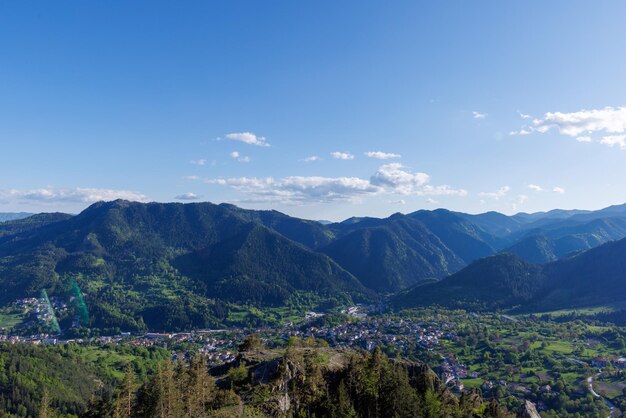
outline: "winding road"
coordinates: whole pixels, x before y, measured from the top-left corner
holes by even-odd
[[[594,380],[594,376],[589,376],[587,379],[588,386],[590,392],[594,397],[602,399],[610,410],[610,414],[608,418],[611,418],[618,415],[614,414],[616,413],[615,405],[612,402],[607,399],[603,397],[594,390],[593,385]],[[595,378],[597,378],[602,374],[601,369],[595,376]]]

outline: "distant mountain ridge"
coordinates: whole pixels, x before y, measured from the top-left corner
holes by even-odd
[[[472,277],[485,269],[486,290],[493,289],[494,300],[476,300],[482,304],[497,306],[501,302],[524,304],[534,302],[536,286],[554,282],[547,271],[563,259],[577,259],[577,254],[626,237],[626,206],[617,206],[598,211],[556,211],[508,216],[494,212],[473,215],[441,209],[393,215],[387,218],[360,217],[329,224],[295,218],[279,212],[247,210],[228,204],[196,203],[139,203],[120,200],[94,204],[77,215],[41,214],[0,224],[0,306],[20,297],[36,295],[43,287],[53,294],[62,290],[70,278],[76,278],[97,318],[96,326],[148,327],[155,329],[183,328],[190,323],[200,326],[219,325],[228,315],[223,303],[252,304],[256,306],[281,306],[304,292],[330,304],[374,300],[381,295],[405,291],[431,292],[435,301],[442,294],[455,295],[448,283],[463,289],[465,277]],[[465,296],[480,293],[480,288],[471,279],[473,291],[466,290]],[[518,272],[528,272],[531,282],[525,284]],[[494,281],[499,273],[505,280],[505,284]],[[531,264],[551,263],[537,270]]]
[[[446,306],[465,307],[471,306],[488,309],[515,309],[527,312],[583,307],[626,301],[626,239],[610,242],[584,252],[546,264],[541,265],[528,263],[514,254],[500,254],[478,260],[457,273],[435,283],[427,283],[397,295],[394,299],[395,305],[406,307],[437,304]]]
[[[0,212],[0,222],[3,222],[16,220],[26,218],[35,214],[32,213],[24,212],[16,212],[18,213],[10,212]]]

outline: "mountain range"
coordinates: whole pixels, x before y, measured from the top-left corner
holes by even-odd
[[[33,215],[33,213],[23,212],[0,212],[0,222],[10,221],[15,220],[26,218]]]
[[[626,204],[597,211],[556,211],[508,216],[494,212],[474,215],[440,209],[393,215],[387,218],[351,218],[343,222],[325,223],[295,218],[276,211],[251,211],[227,204],[197,203],[138,203],[119,200],[94,204],[77,215],[55,213],[34,215],[0,223],[0,306],[45,289],[51,294],[62,293],[73,279],[78,283],[91,310],[91,327],[177,329],[189,326],[218,326],[229,318],[229,306],[285,306],[305,300],[328,306],[357,302],[370,302],[392,293],[392,300],[401,307],[435,303],[450,305],[462,302],[492,308],[522,306],[526,309],[550,308],[601,302],[619,297],[625,270],[619,254],[626,255],[626,221]]]

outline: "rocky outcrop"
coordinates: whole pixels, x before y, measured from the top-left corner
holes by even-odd
[[[541,417],[538,412],[534,403],[528,400],[525,400],[518,411],[517,415],[517,418],[541,418]]]

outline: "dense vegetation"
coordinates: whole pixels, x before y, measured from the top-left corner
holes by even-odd
[[[71,344],[60,347],[49,346],[43,347],[20,344],[12,345],[0,344],[0,417],[3,411],[20,417],[37,416],[44,404],[52,410],[65,416],[84,414],[87,410],[89,402],[94,397],[108,397],[123,376],[122,369],[131,368],[136,375],[144,380],[155,368],[158,363],[169,357],[168,352],[164,350],[114,346],[104,347],[88,347]]]
[[[624,328],[597,321],[590,325],[572,317],[570,313],[506,316],[490,313],[479,315],[460,310],[449,310],[425,308],[414,311],[405,311],[402,316],[405,320],[424,321],[429,320],[447,324],[454,330],[454,334],[440,350],[430,351],[418,347],[403,355],[424,360],[437,371],[442,362],[441,355],[455,359],[467,367],[468,376],[460,380],[465,384],[465,389],[480,388],[485,397],[495,396],[510,410],[516,411],[524,400],[530,400],[541,407],[541,417],[594,417],[603,418],[609,415],[609,409],[605,400],[594,396],[589,389],[588,377],[592,377],[595,390],[621,408],[626,405],[621,370],[611,365],[602,366],[602,373],[592,364],[597,357],[617,359],[622,356],[626,345],[626,332]]]
[[[479,260],[458,273],[438,282],[425,284],[399,295],[394,299],[399,306],[416,306],[436,303],[448,306],[469,306],[487,308],[516,308],[526,311],[542,311],[546,310],[600,305],[608,303],[623,301],[626,293],[626,264],[624,256],[626,252],[626,239],[605,244],[601,246],[549,264],[539,265],[530,264],[513,255],[503,254]]]
[[[32,213],[22,212],[15,213],[13,212],[0,212],[0,222],[2,222],[11,221],[28,217],[33,215]]]
[[[164,361],[151,378],[140,385],[130,369],[112,398],[93,404],[88,416],[97,417],[156,417],[161,416],[184,417],[263,417],[267,416],[302,417],[429,417],[505,417],[510,415],[495,402],[484,403],[478,392],[471,392],[458,399],[444,388],[430,369],[421,363],[411,362],[389,361],[379,349],[372,353],[338,352],[322,347],[316,347],[321,343],[310,339],[307,343],[295,342],[282,351],[268,350],[258,344],[243,345],[242,352],[235,362],[210,371],[215,377],[208,375],[203,357],[194,357],[187,364]]]
[[[118,201],[110,203],[95,204],[79,215],[0,238],[0,303],[7,304],[18,298],[37,295],[45,287],[50,295],[62,294],[73,279],[77,281],[89,307],[92,319],[91,327],[102,328],[118,327],[125,330],[150,329],[177,329],[220,325],[228,314],[223,302],[283,305],[298,292],[312,292],[329,300],[347,301],[371,298],[371,294],[357,279],[326,256],[311,250],[256,222],[251,222],[226,206],[207,204],[143,204]]]
[[[471,215],[440,210],[394,215],[386,219],[356,218],[329,225],[295,218],[273,211],[250,211],[230,205],[137,203],[119,201],[95,204],[78,215],[42,214],[0,224],[0,306],[7,306],[19,298],[38,296],[43,288],[51,297],[67,295],[72,283],[76,282],[89,310],[88,320],[81,323],[83,327],[102,330],[180,330],[195,327],[218,327],[227,324],[258,324],[269,319],[251,313],[257,308],[280,310],[306,299],[299,312],[359,302],[376,302],[381,296],[419,286],[395,299],[403,306],[459,303],[488,308],[521,305],[526,309],[562,308],[575,305],[602,303],[618,297],[624,270],[620,263],[623,248],[617,244],[599,245],[626,235],[625,207],[615,207],[596,212],[556,211],[543,214],[520,214],[510,217],[494,213]],[[601,281],[594,281],[594,262],[603,257]],[[518,254],[522,260],[502,256],[480,259],[503,250]],[[557,259],[567,256],[540,268],[524,263]],[[61,326],[65,329],[73,323],[70,311]],[[574,257],[572,251],[596,248]],[[439,283],[431,283],[453,274]]]

